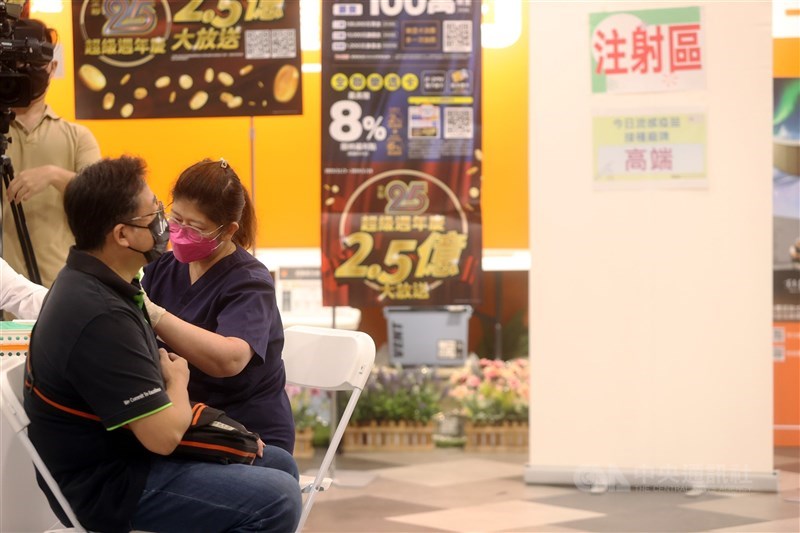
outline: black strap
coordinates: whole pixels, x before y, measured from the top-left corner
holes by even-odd
[[[43,393],[39,388],[35,386],[35,382],[32,365],[32,355],[33,331],[31,334],[31,346],[29,346],[28,354],[26,358],[24,376],[24,386],[26,390],[30,392],[32,397],[36,397],[52,407],[69,414],[100,422],[101,418],[93,414],[66,406],[52,399]],[[36,327],[34,324],[34,331]]]

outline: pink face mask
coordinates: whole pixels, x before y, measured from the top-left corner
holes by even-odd
[[[197,230],[177,224],[170,223],[170,240],[175,258],[182,263],[189,263],[205,259],[211,255],[222,243],[217,241],[216,238],[203,236]]]

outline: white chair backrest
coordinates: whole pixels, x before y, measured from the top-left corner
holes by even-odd
[[[45,496],[36,483],[32,461],[62,506],[75,527],[72,531],[84,531],[80,525],[55,481],[28,437],[26,430],[30,421],[23,407],[23,398],[25,357],[0,357],[0,409],[4,419],[0,450],[0,464],[2,464],[2,517],[0,517],[0,531],[43,531],[57,525],[58,521],[50,508]],[[12,486],[12,490],[4,490],[8,486]]]
[[[15,434],[19,432],[29,425],[30,421],[22,407],[23,401],[23,380],[26,357],[21,357],[8,356],[1,359],[0,366],[0,392],[2,395],[2,409]]]
[[[286,370],[287,381],[296,385],[327,390],[340,390],[363,389],[374,363],[375,351],[374,342],[370,336],[362,332],[307,326],[291,326],[285,330],[285,343],[282,356]]]

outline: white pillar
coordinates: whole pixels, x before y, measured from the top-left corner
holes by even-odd
[[[777,490],[777,475],[773,472],[771,322],[771,143],[772,96],[770,2],[692,2],[702,8],[707,72],[704,90],[639,94],[593,94],[590,81],[589,13],[676,7],[669,2],[534,2],[530,8],[530,302],[531,376],[530,455],[524,478],[530,483],[593,483],[607,476],[609,483],[636,485],[704,478],[709,486],[746,490]],[[592,114],[606,109],[673,109],[689,107],[702,110],[707,116],[707,188],[670,190],[645,186],[636,190],[599,190],[593,186]]]

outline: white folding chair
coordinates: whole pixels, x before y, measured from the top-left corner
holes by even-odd
[[[65,497],[27,435],[27,429],[30,421],[24,410],[22,403],[25,357],[8,356],[0,358],[0,408],[8,424],[13,434],[8,450],[13,450],[17,443],[12,441],[14,436],[24,449],[72,523],[73,528],[58,531],[86,531],[80,524]],[[3,482],[7,481],[6,477],[13,466],[19,476],[22,471],[28,476],[14,481],[17,487],[26,487],[27,497],[31,499],[25,507],[17,510],[21,513],[29,513],[43,511],[49,513],[49,508],[44,511],[41,505],[29,507],[32,502],[43,502],[46,506],[46,500],[36,484],[32,470],[21,468],[25,465],[16,465],[5,464],[3,468]],[[41,525],[30,525],[40,518],[36,516],[31,516],[31,523],[25,526],[18,524],[14,527],[32,527],[41,532]],[[12,512],[18,509],[7,509],[5,504],[2,513]],[[8,461],[9,457],[3,456],[4,460]],[[35,492],[29,489],[35,486]]]
[[[307,326],[291,326],[285,330],[285,343],[282,356],[286,371],[287,382],[298,386],[333,391],[353,391],[331,438],[317,475],[309,486],[303,488],[303,493],[307,492],[300,521],[296,531],[301,532],[307,519],[317,493],[322,490],[323,484],[329,485],[331,481],[325,479],[347,425],[374,364],[375,346],[371,337],[362,332]]]

